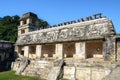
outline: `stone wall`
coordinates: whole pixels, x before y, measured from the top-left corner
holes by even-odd
[[[31,60],[30,65],[29,63],[28,67],[25,67],[27,68],[23,71],[25,72],[22,72],[22,75],[30,76],[34,76],[39,77],[46,79],[53,65],[51,61],[43,60]]]
[[[9,58],[11,58],[11,59],[15,57],[13,57],[14,55],[14,44],[13,46],[14,43],[8,41],[0,40],[0,61],[3,61]]]
[[[71,80],[75,80],[73,79],[80,80],[102,80],[107,77],[108,78],[108,76],[110,77],[112,76],[110,75],[115,76],[117,75],[117,78],[116,80],[118,80],[119,77],[118,77],[119,69],[118,71],[116,70],[119,66],[120,69],[119,64],[120,66],[120,62],[114,63],[116,62],[112,63],[114,62],[100,61],[95,61],[97,62],[89,60],[87,63],[87,61],[81,62],[83,61],[75,61],[75,64],[73,60],[72,63],[66,62],[66,65],[64,67],[63,78],[65,78]],[[114,80],[114,77],[113,79],[112,77],[112,79],[104,79],[107,80]],[[115,73],[115,71],[116,71],[118,72]],[[114,72],[114,75],[113,73]]]
[[[84,60],[62,60],[62,63],[58,60],[59,61],[55,60],[46,60],[42,59],[44,60],[30,60],[30,61],[29,65],[25,68],[23,72],[20,73],[23,75],[30,76],[34,76],[43,78],[49,80],[57,80],[57,75],[58,77],[59,75],[59,74],[63,73],[63,78],[65,78],[71,80],[105,80],[103,79],[108,80],[114,80],[114,76],[118,78],[115,80],[118,80],[119,77],[117,73],[120,73],[119,71],[120,67],[120,62],[116,62],[102,61],[98,60],[100,61]],[[18,72],[18,71],[22,71],[18,69],[20,69],[21,61],[20,61],[13,63],[13,67],[12,69]],[[59,71],[62,70],[59,68],[63,68],[63,72]],[[109,77],[110,77],[113,79],[105,79]],[[65,63],[64,65],[62,64]],[[56,79],[54,79],[55,77]]]
[[[83,22],[80,22],[72,24],[64,25],[59,27],[55,27],[41,30],[30,32],[22,35],[18,37],[18,39],[16,43],[16,45],[20,45],[33,44],[48,43],[57,42],[72,41],[84,40],[97,39],[104,38],[104,35],[114,34],[116,32],[111,31],[114,30],[111,20],[110,20],[106,18],[101,18],[97,19]]]
[[[44,60],[30,60],[30,61],[27,66],[23,67],[25,65],[24,62],[25,62],[24,59],[19,59],[21,60],[16,60],[16,61],[12,63],[12,70],[15,70],[16,72],[16,74],[26,75],[27,76],[31,76],[40,77],[46,79],[48,75],[48,74],[53,66],[53,61],[47,60],[42,59]]]
[[[83,67],[85,68],[77,67],[76,70],[76,79],[79,80],[101,80],[106,76],[110,74],[111,70],[110,69],[96,68],[87,68]]]

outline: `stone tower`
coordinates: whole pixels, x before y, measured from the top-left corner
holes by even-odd
[[[20,26],[18,26],[18,36],[22,35],[22,34],[26,33],[37,30],[39,26],[38,23],[38,19],[37,15],[31,12],[27,12],[29,13],[25,13],[20,20]]]

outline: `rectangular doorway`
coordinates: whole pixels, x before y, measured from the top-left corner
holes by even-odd
[[[73,57],[75,53],[75,43],[64,43],[63,46],[63,50],[64,58],[73,58]]]
[[[86,42],[86,58],[97,58],[95,57],[100,58],[103,56],[103,42],[101,41],[97,42]]]
[[[42,45],[42,58],[53,57],[53,56],[55,53],[55,44],[44,44],[46,45]]]

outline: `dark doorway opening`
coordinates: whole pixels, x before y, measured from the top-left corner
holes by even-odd
[[[103,42],[102,41],[100,42],[86,42],[86,58],[93,58],[98,55],[99,57],[99,55],[103,55]]]

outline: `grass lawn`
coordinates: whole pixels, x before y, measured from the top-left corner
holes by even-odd
[[[16,75],[14,71],[7,71],[5,72],[0,72],[0,80],[42,80],[44,79],[40,79],[35,77],[30,77],[26,76]]]

